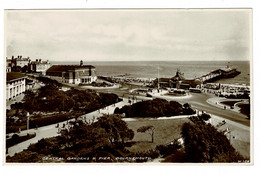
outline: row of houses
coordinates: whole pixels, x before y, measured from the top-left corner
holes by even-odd
[[[6,72],[30,72],[37,73],[45,75],[46,72],[51,66],[50,62],[48,60],[46,61],[42,61],[42,59],[36,59],[35,61],[31,61],[30,57],[23,57],[19,55],[16,57],[12,56],[12,58],[6,58]]]

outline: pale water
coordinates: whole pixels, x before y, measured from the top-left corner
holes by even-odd
[[[157,78],[158,74],[158,65],[159,67],[159,71],[160,77],[174,77],[178,68],[181,71],[186,79],[192,79],[196,77],[199,77],[212,71],[220,68],[228,66],[228,61],[124,61],[120,62],[112,61],[103,61],[101,62],[84,62],[84,64],[92,65],[96,67],[97,76],[98,75],[111,76],[127,74],[129,75],[126,77],[150,78]],[[250,61],[230,61],[229,65],[235,68],[242,73],[233,78],[219,80],[218,82],[221,83],[236,84],[234,83],[250,85]],[[70,62],[50,62],[53,64],[66,64],[64,65],[73,64],[79,64],[79,62],[72,61]]]

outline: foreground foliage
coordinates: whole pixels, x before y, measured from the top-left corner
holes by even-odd
[[[86,122],[79,120],[69,123],[69,126],[60,131],[60,136],[40,140],[38,143],[30,145],[28,149],[19,153],[12,157],[7,157],[7,162],[146,162],[153,159],[160,158],[164,158],[163,162],[179,162],[183,163],[190,162],[194,163],[221,162],[234,162],[243,161],[244,159],[231,145],[229,141],[223,132],[219,132],[216,128],[200,119],[194,120],[192,122],[183,124],[181,133],[182,137],[167,144],[157,145],[156,148],[144,151],[134,153],[126,149],[132,142],[134,135],[134,131],[128,128],[127,123],[121,119],[120,115],[106,115],[101,117],[95,122]],[[148,126],[144,126],[139,129],[139,132],[145,132],[153,127]]]
[[[219,132],[215,127],[210,124],[206,124],[205,122],[199,121],[200,122],[189,123],[185,123],[182,128],[182,136],[184,140],[185,153],[184,160],[186,162],[237,162],[243,158],[234,148],[230,143],[226,136],[225,136],[223,132]]]
[[[51,138],[42,139],[35,144],[30,145],[27,150],[19,153],[12,157],[7,157],[7,162],[75,162],[100,162],[104,161],[108,162],[117,161],[116,157],[120,157],[124,156],[125,152],[124,145],[126,141],[131,140],[134,136],[133,130],[129,129],[124,121],[117,115],[106,115],[99,118],[97,122],[93,122],[91,123],[78,120],[74,122],[70,122],[68,126],[60,131],[60,136],[55,137]],[[59,157],[60,160],[52,158],[54,157]],[[99,157],[107,157],[106,159]]]

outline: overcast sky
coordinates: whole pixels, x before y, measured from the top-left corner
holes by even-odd
[[[20,10],[5,11],[5,43],[6,47],[5,52],[6,57],[21,55],[24,57],[30,57],[33,61],[37,58],[54,61],[76,61],[80,60],[89,61],[125,61],[148,60],[156,61],[164,60],[168,61],[191,60],[249,60],[251,49],[251,10],[160,10],[79,10],[71,11],[67,10],[49,11],[45,10],[25,11]]]

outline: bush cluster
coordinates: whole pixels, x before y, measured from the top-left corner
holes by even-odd
[[[162,99],[152,99],[154,100],[149,100],[135,103],[132,105],[127,105],[121,108],[122,109],[117,109],[115,110],[115,114],[121,114],[125,113],[126,117],[154,117],[167,116],[171,116],[187,114],[193,114],[194,110],[191,109],[189,105],[186,107],[175,101],[169,101]]]

